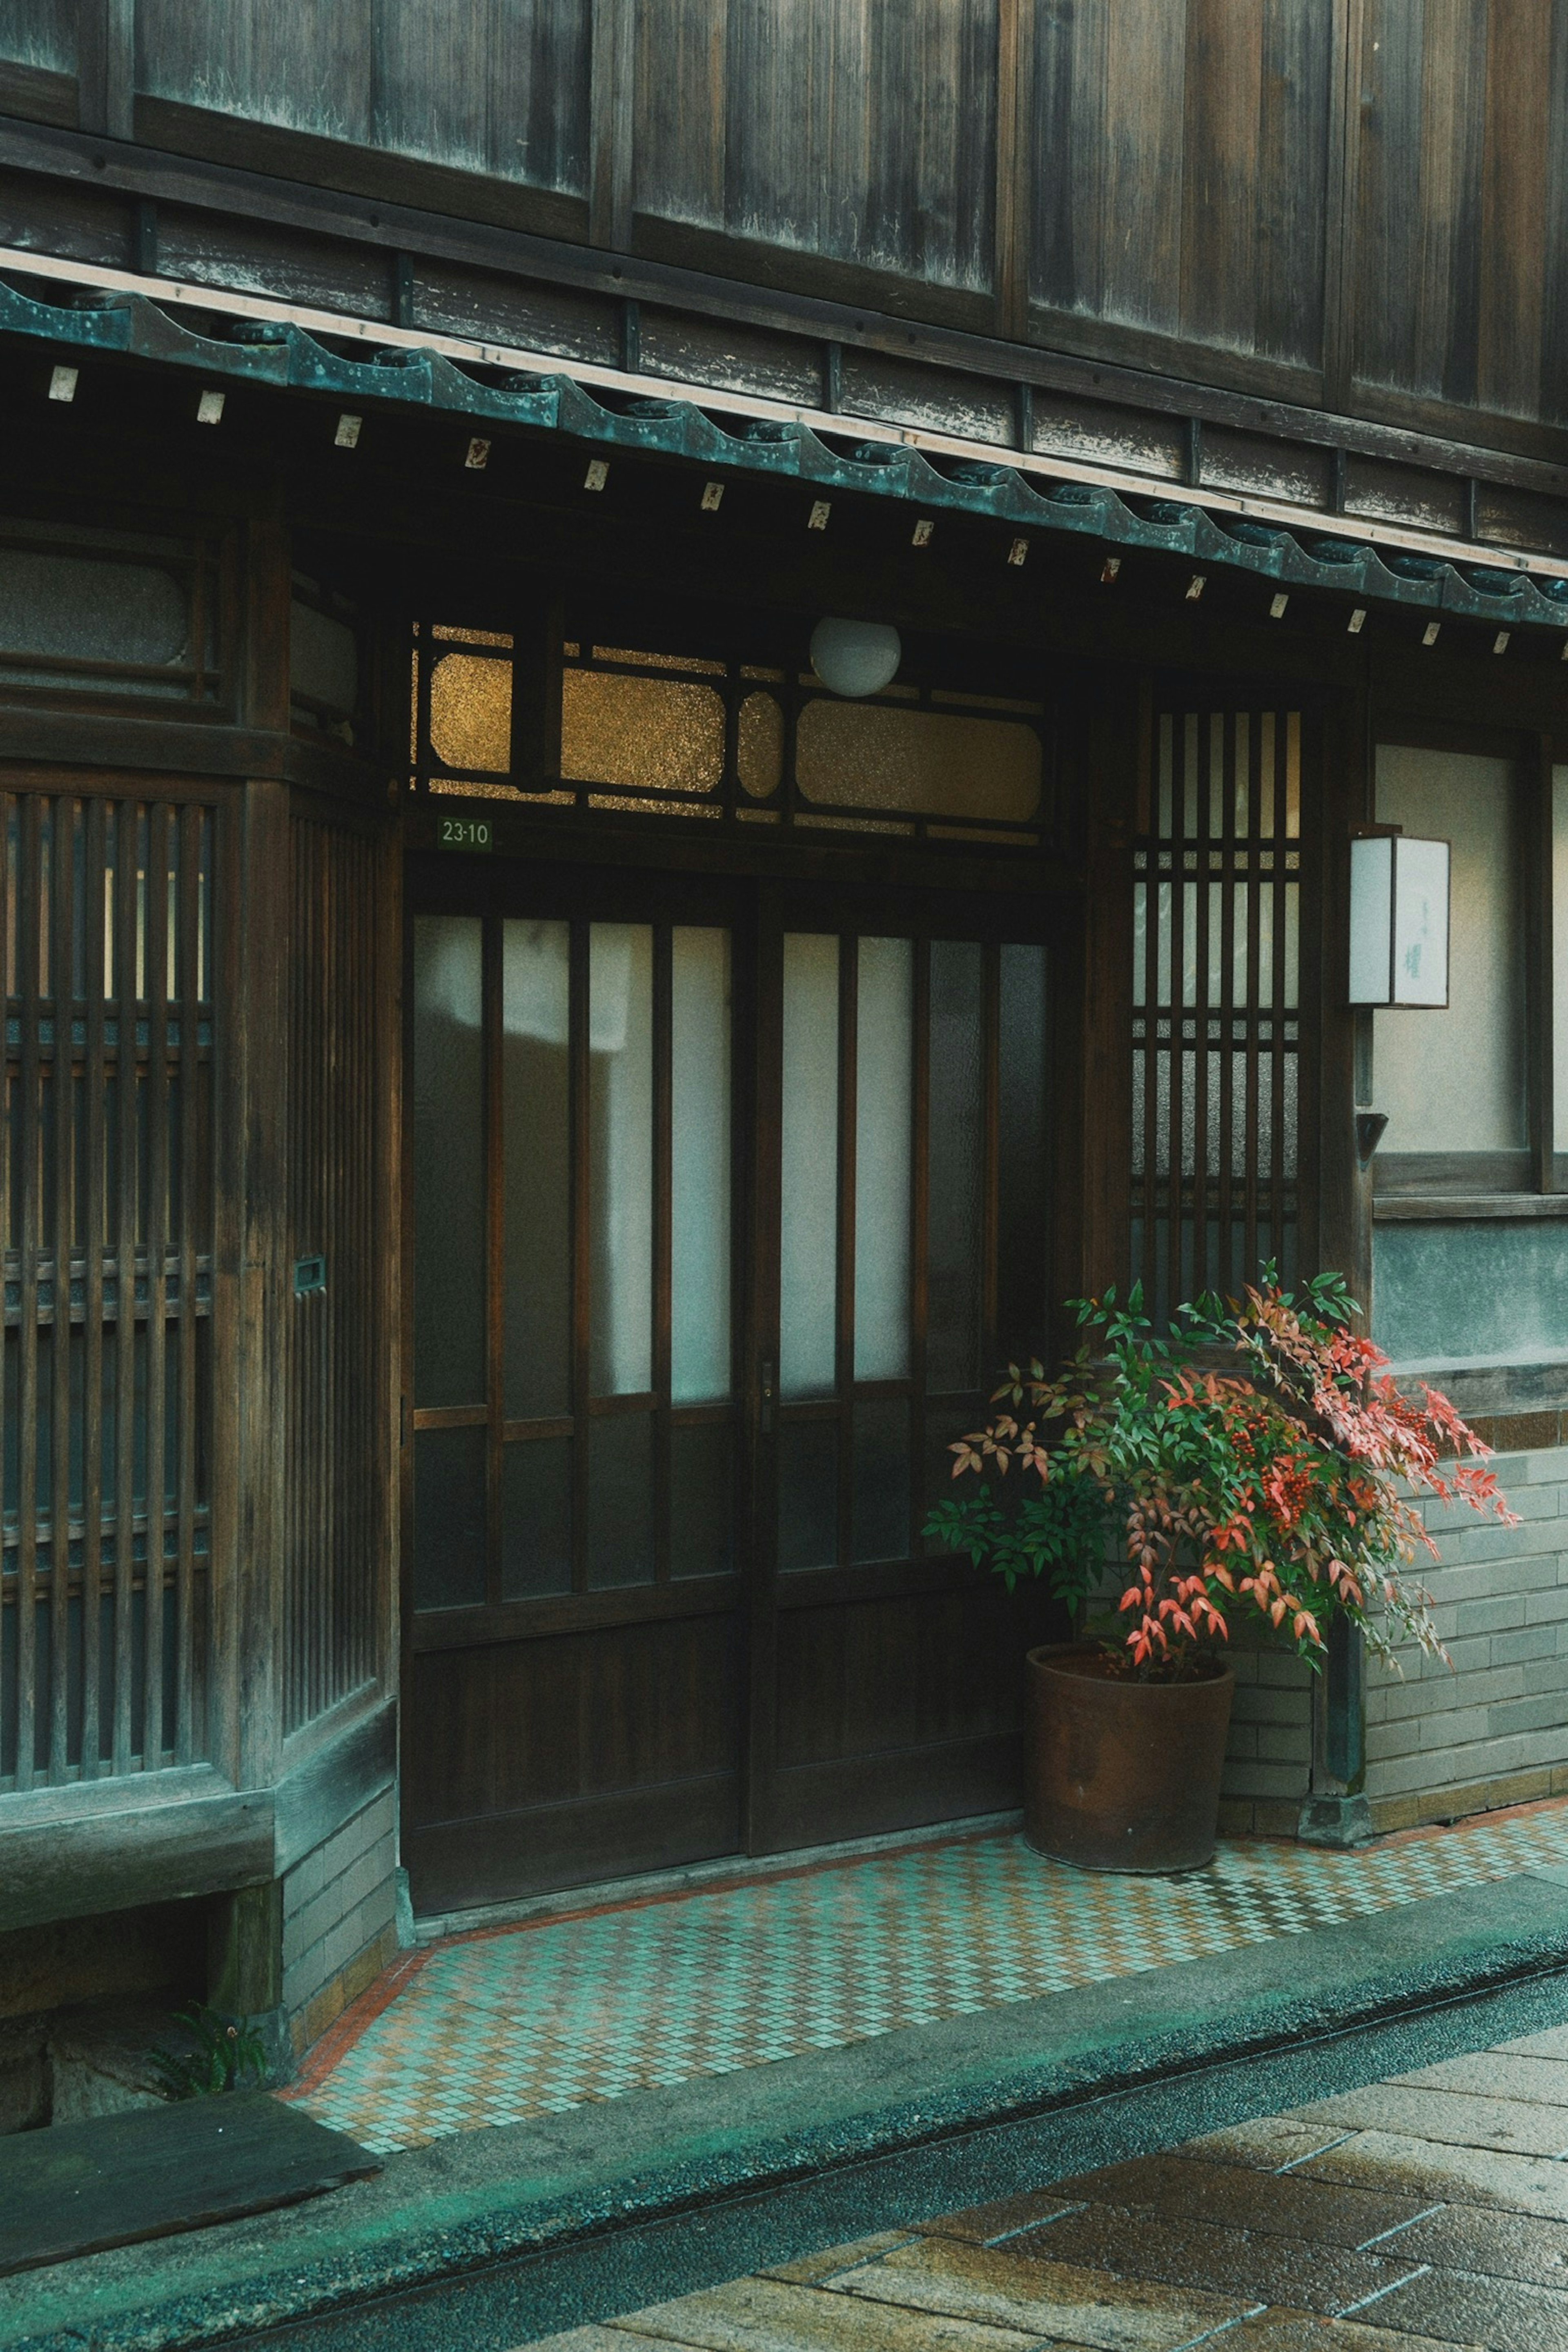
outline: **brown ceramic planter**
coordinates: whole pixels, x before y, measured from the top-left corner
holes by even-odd
[[[1131,1874],[1165,1874],[1200,1868],[1212,1859],[1235,1675],[1226,1664],[1202,1680],[1162,1685],[1125,1681],[1096,1668],[1104,1654],[1093,1644],[1069,1643],[1036,1648],[1027,1654],[1028,1709],[1026,1762],[1026,1835],[1037,1850],[1079,1867]]]

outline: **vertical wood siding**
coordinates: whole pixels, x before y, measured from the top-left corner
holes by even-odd
[[[360,832],[297,815],[290,824],[293,908],[289,989],[289,1225],[297,1258],[322,1257],[326,1286],[289,1296],[284,1586],[285,1733],[309,1722],[378,1671],[378,1610],[386,1546],[383,1360],[379,1309],[391,1240],[380,1185],[384,1129],[377,845]]]
[[[184,0],[138,0],[139,86],[145,93],[352,143],[448,164],[535,187],[583,194],[586,189],[589,0],[455,0],[445,8],[419,0],[230,0],[221,6],[191,7]]]
[[[77,23],[79,11],[74,0],[0,0],[0,58],[48,71],[71,72],[77,68]]]
[[[24,792],[1,794],[4,872],[0,904],[6,996],[6,1133],[0,1182],[5,1252],[4,1517],[0,1572],[0,1787],[14,1789],[190,1762],[207,1753],[215,1018],[212,998],[215,810],[208,806]]]
[[[1033,189],[1031,300],[1048,310],[1314,368],[1321,362],[1332,0],[1079,0],[1037,12],[1033,122],[1025,157]]]
[[[639,9],[636,112],[636,204],[642,214],[948,287],[988,290],[993,278],[997,0],[821,0],[821,5],[779,5],[779,0],[647,0]]]
[[[1484,411],[1561,422],[1568,414],[1568,11],[1537,0],[1368,0],[1359,79],[1360,152],[1355,226],[1359,265],[1355,373],[1363,383],[1479,407]]]

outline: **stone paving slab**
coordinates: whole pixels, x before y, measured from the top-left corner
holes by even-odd
[[[1357,2091],[1198,2136],[1172,2148],[1090,2170],[811,2254],[774,2270],[545,2340],[537,2352],[633,2352],[639,2343],[713,2352],[963,2352],[1006,2345],[1038,2352],[1568,2352],[1568,2222],[1555,2211],[1568,2197],[1568,2162],[1497,2146],[1498,2134],[1533,2116],[1541,2141],[1568,2149],[1568,2064],[1519,2044],[1557,2039],[1555,2030],[1441,2060]],[[1531,2087],[1529,2101],[1480,2095],[1469,2085],[1507,2079]]]
[[[1349,2130],[1373,2130],[1426,2140],[1558,2159],[1568,2154],[1568,2108],[1420,2084],[1393,2082],[1322,2102],[1305,2112],[1310,2120]]]

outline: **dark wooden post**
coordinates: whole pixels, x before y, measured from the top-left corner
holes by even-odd
[[[1348,1006],[1350,851],[1352,828],[1373,814],[1374,777],[1369,696],[1364,683],[1325,714],[1320,830],[1315,856],[1318,883],[1316,1129],[1319,1266],[1342,1270],[1367,1321],[1371,1312],[1373,1175],[1371,1151],[1363,1149],[1366,1116],[1372,1109],[1371,1014]],[[1364,1656],[1361,1636],[1342,1618],[1331,1625],[1328,1656],[1315,1693],[1311,1790],[1302,1808],[1298,1833],[1308,1842],[1333,1846],[1359,1844],[1373,1833],[1365,1780]],[[1303,1160],[1311,1143],[1303,1137]]]

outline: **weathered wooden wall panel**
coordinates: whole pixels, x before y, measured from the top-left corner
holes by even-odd
[[[1369,0],[1360,68],[1355,258],[1355,375],[1363,385],[1504,415],[1561,421],[1568,411],[1568,13],[1550,0]]]
[[[1135,8],[1110,0],[1041,0],[1033,28],[1033,105],[1024,167],[1033,174],[1030,299],[1047,312],[1316,369],[1321,360],[1333,0],[1145,0]]]
[[[636,205],[643,215],[948,288],[987,291],[993,277],[997,0],[647,0],[638,11],[636,115]]]
[[[77,7],[72,0],[0,0],[0,59],[47,71],[73,73],[77,61]]]
[[[263,0],[234,0],[222,9],[192,9],[182,0],[139,0],[138,85],[143,94],[552,190],[582,194],[587,182],[588,0],[459,0],[437,11],[425,0],[303,0],[283,8]]]
[[[284,1581],[286,1724],[291,1732],[374,1676],[380,1664],[378,1636],[389,1543],[383,1277],[387,1257],[384,952],[378,928],[378,845],[363,831],[297,814],[290,824],[293,902],[289,1099],[289,1218],[297,1263],[321,1257],[322,1286],[294,1290],[289,1321]]]

